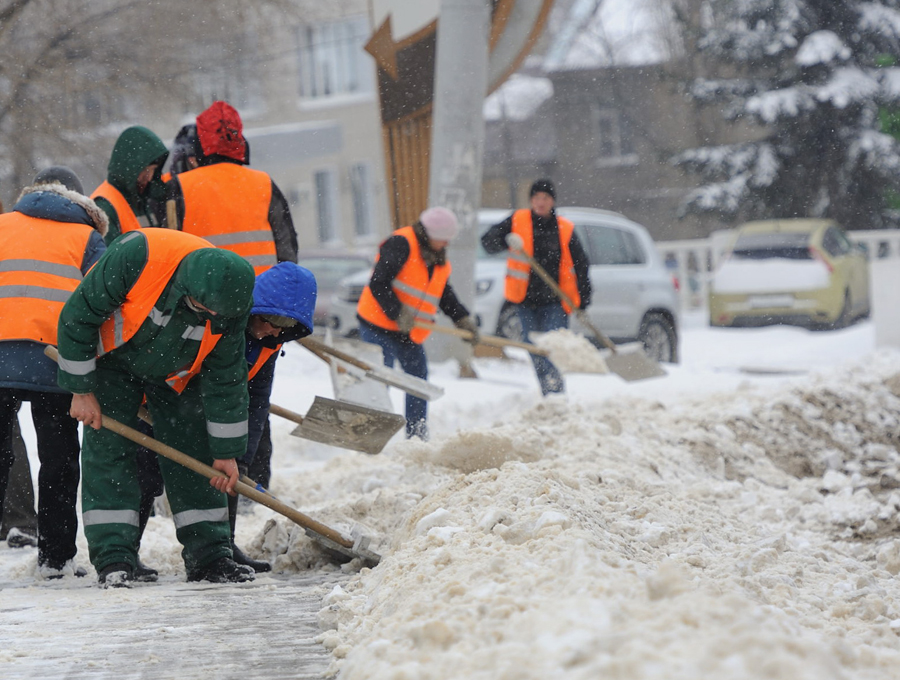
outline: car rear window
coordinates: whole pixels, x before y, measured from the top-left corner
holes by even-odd
[[[630,265],[645,264],[646,256],[637,238],[631,233],[620,229],[592,224],[577,225],[577,231],[587,252],[592,265]]]
[[[795,260],[805,260],[812,259],[809,249],[809,242],[810,234],[805,232],[780,232],[776,233],[752,234],[743,234],[738,237],[732,252],[732,257],[739,259],[762,259],[779,258]]]

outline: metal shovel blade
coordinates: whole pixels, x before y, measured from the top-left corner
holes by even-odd
[[[648,357],[642,349],[631,351],[620,351],[612,352],[604,357],[607,366],[611,372],[617,374],[625,380],[630,382],[667,375],[666,371],[655,361]]]
[[[395,433],[405,426],[406,420],[404,416],[349,403],[316,396],[312,406],[303,418],[303,423],[293,430],[293,435],[321,443],[371,454],[379,453]]]

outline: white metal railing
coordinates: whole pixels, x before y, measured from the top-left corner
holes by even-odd
[[[711,277],[725,251],[731,230],[716,232],[708,238],[671,241],[656,241],[657,249],[669,269],[679,282],[679,291],[682,310],[687,311],[700,309],[706,307]],[[863,245],[870,259],[900,259],[900,228],[880,230],[848,231],[847,234],[851,241]]]

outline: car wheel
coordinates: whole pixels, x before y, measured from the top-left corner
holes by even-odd
[[[643,318],[639,333],[639,339],[643,344],[647,355],[653,360],[672,363],[677,362],[677,335],[674,327],[670,320],[664,314],[657,312],[649,312]]]
[[[522,327],[515,305],[507,305],[501,311],[498,320],[497,335],[511,340],[522,341]]]

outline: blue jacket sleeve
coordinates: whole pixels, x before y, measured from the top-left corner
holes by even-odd
[[[106,250],[107,246],[99,232],[94,231],[91,235],[84,251],[81,269],[82,276],[86,275],[92,266],[96,263]]]

